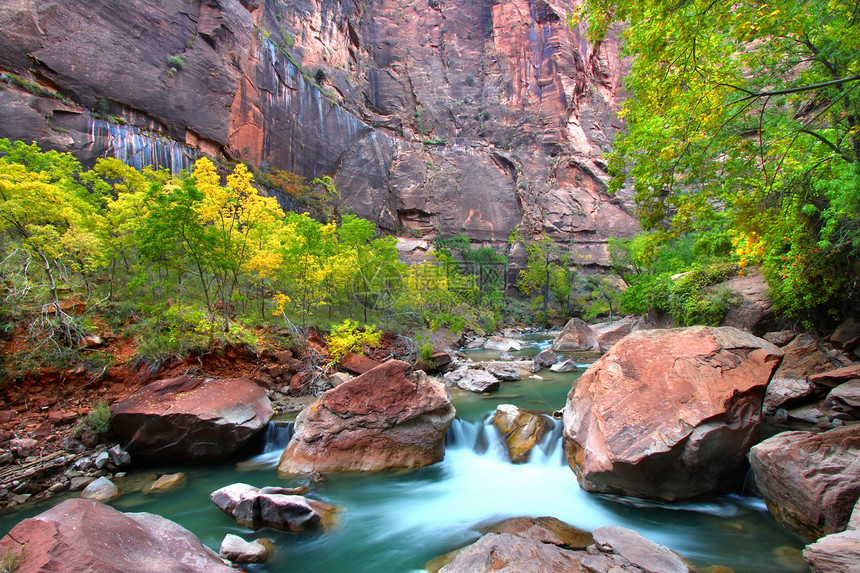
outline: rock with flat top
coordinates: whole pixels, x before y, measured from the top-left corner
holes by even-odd
[[[500,386],[500,380],[489,371],[473,368],[461,368],[445,375],[444,379],[446,384],[455,387],[472,392],[479,393],[492,392],[498,390]]]
[[[517,351],[522,350],[522,343],[513,339],[496,336],[491,336],[484,343],[483,348],[489,350],[496,350],[504,352]]]
[[[248,378],[204,378],[183,376],[178,378],[157,381],[142,388],[129,397],[113,406],[111,420],[112,429],[127,442],[126,449],[138,456],[152,460],[195,462],[211,462],[230,457],[266,426],[274,413],[265,390]]]

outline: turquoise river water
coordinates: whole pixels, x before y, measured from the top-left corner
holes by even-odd
[[[269,485],[300,486],[304,480],[279,478],[276,467],[291,427],[270,425],[264,452],[230,464],[213,467],[147,468],[145,473],[187,471],[189,478],[183,489],[159,495],[125,494],[111,504],[121,511],[144,511],[159,514],[188,528],[216,551],[226,533],[234,533],[248,540],[266,536],[276,542],[279,551],[265,565],[245,566],[244,571],[269,573],[292,572],[396,573],[418,571],[432,558],[478,539],[483,529],[507,517],[550,515],[587,530],[607,525],[622,525],[677,551],[701,567],[717,564],[732,567],[737,573],[808,572],[799,551],[805,542],[776,524],[760,499],[731,495],[691,503],[663,504],[587,493],[580,489],[561,452],[561,422],[526,464],[509,464],[495,429],[487,424],[488,415],[502,402],[526,408],[551,412],[563,407],[570,386],[580,373],[558,374],[542,371],[542,379],[504,383],[497,394],[486,396],[456,391],[453,397],[458,414],[448,433],[445,460],[422,469],[368,473],[330,474],[307,495],[342,508],[339,525],[331,532],[292,535],[265,528],[256,532],[241,528],[209,501],[210,492],[238,481],[260,487]],[[63,500],[62,496],[40,505],[0,516],[0,528],[4,534],[17,522]],[[523,351],[514,354],[532,355],[547,344],[542,337],[534,337]],[[117,484],[127,492],[146,478],[141,472]],[[476,360],[495,358],[498,354],[478,350],[469,354]]]

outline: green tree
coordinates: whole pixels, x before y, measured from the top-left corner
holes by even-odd
[[[571,254],[565,251],[548,237],[544,236],[526,243],[520,236],[517,240],[526,244],[527,260],[526,268],[520,271],[517,286],[522,294],[535,297],[534,302],[540,304],[542,309],[539,318],[547,328],[550,324],[549,307],[550,299],[554,297],[565,316],[570,313],[576,273],[573,269],[573,260]]]
[[[102,266],[105,262],[104,249],[98,232],[100,215],[96,200],[80,180],[81,166],[69,153],[41,152],[37,146],[1,139],[0,144],[0,230],[10,241],[3,259],[7,279],[6,288],[12,297],[22,298],[41,290],[34,270],[38,269],[46,282],[46,297],[39,301],[44,324],[48,327],[48,339],[55,341],[54,331],[59,334],[58,339],[66,345],[72,345],[82,331],[74,319],[60,308],[59,297],[60,281],[69,281],[73,273],[82,274]]]
[[[621,111],[628,123],[628,133],[619,137],[609,163],[613,190],[631,182],[635,191],[641,224],[663,242],[689,234],[709,234],[718,248],[731,242],[741,265],[761,263],[778,304],[788,315],[801,315],[854,294],[860,237],[860,34],[856,2],[845,0],[806,2],[798,0],[746,0],[724,3],[701,0],[585,0],[572,25],[588,17],[590,34],[595,41],[604,37],[613,21],[626,22],[622,35],[626,55],[634,56],[626,87],[632,94]]]

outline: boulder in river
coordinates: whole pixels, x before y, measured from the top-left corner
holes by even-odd
[[[795,532],[810,539],[816,539],[824,535],[843,531],[848,524],[852,509],[860,496],[860,425],[851,425],[819,433],[796,431],[780,433],[753,447],[749,455],[756,482],[771,512],[780,523]]]
[[[552,344],[553,351],[600,351],[600,346],[598,340],[598,335],[589,325],[579,318],[572,318],[565,326],[563,330],[555,339]]]
[[[491,422],[501,434],[505,443],[509,459],[514,463],[524,463],[529,460],[533,448],[539,444],[542,440],[554,427],[554,421],[548,416],[535,412],[521,409],[513,405],[503,404],[498,406]]]
[[[150,573],[235,573],[234,569],[227,566],[191,532],[175,523],[162,517],[147,513],[124,513],[98,502],[82,499],[69,499],[32,518],[23,520],[0,540],[0,554],[21,552],[23,543],[23,557],[16,571],[20,573],[35,573],[39,571],[50,571],[56,573],[139,573],[143,571]]]
[[[731,327],[692,327],[666,330],[637,331],[621,340],[582,375],[570,392],[563,413],[566,456],[582,487],[588,491],[628,495],[674,501],[725,491],[744,476],[745,455],[756,438],[761,418],[761,407],[766,386],[783,352],[768,342]]]
[[[138,456],[153,459],[189,462],[205,462],[221,460],[233,454],[266,426],[274,412],[264,389],[249,379],[224,379],[183,376],[178,378],[162,380],[149,384],[112,407],[111,425],[115,432],[127,441],[127,448]]]
[[[449,392],[444,385],[430,378],[421,371],[409,372],[409,365],[403,361],[391,360],[323,394],[297,417],[294,434],[280,460],[279,471],[287,473],[304,473],[318,471],[363,471],[422,466],[441,461],[444,454],[444,436],[455,415]]]
[[[504,352],[517,351],[522,350],[522,343],[513,339],[496,336],[491,336],[484,343],[483,348],[489,350],[496,350]]]
[[[464,390],[477,393],[493,392],[498,390],[500,386],[500,380],[488,371],[475,368],[462,367],[454,371],[447,373],[444,378],[445,384],[451,387],[457,387]]]
[[[553,365],[560,360],[552,348],[546,348],[533,357],[533,363],[539,368],[547,368]]]
[[[116,485],[107,478],[102,476],[89,483],[84,489],[81,494],[81,498],[95,501],[105,503],[117,498],[120,494],[119,490]]]
[[[337,511],[333,506],[317,500],[313,500],[294,493],[294,489],[271,487],[258,488],[242,483],[236,483],[222,488],[210,494],[210,498],[216,506],[236,519],[239,526],[255,529],[266,526],[285,531],[298,532],[319,528],[330,528],[335,522]]]
[[[247,542],[237,535],[231,534],[227,534],[221,544],[219,554],[223,558],[237,564],[264,563],[268,557],[268,550],[264,545],[256,541]]]

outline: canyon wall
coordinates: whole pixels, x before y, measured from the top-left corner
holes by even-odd
[[[346,208],[421,247],[436,234],[464,234],[479,243],[503,245],[517,225],[527,237],[543,233],[574,251],[583,264],[606,264],[606,238],[631,235],[638,229],[627,194],[607,195],[605,165],[601,158],[623,125],[616,116],[625,70],[614,35],[596,46],[587,40],[582,28],[570,30],[564,19],[575,7],[575,0],[93,0],[8,0],[0,8],[0,137],[38,141],[43,147],[71,151],[86,162],[111,154],[138,166],[153,162],[180,170],[199,152],[311,177],[333,176]]]

